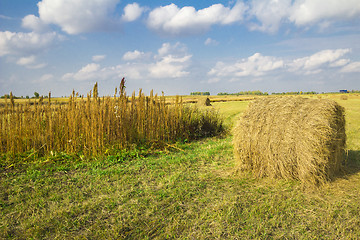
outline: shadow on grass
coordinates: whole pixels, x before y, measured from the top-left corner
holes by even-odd
[[[349,150],[346,157],[347,159],[347,161],[344,168],[345,172],[343,176],[342,177],[346,178],[349,176],[354,175],[360,172],[360,151],[358,150]]]

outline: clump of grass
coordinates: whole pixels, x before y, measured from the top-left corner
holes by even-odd
[[[259,99],[252,103],[242,117],[234,131],[234,152],[240,169],[249,170],[259,177],[267,176],[274,178],[296,179],[308,186],[319,185],[333,178],[342,168],[344,161],[344,151],[346,138],[345,129],[344,109],[333,100],[323,99],[310,99],[285,97],[283,98],[269,98]]]
[[[108,149],[125,149],[133,145],[150,145],[181,140],[191,140],[218,134],[223,130],[221,118],[214,111],[202,111],[196,108],[185,107],[180,97],[175,98],[173,104],[166,104],[164,94],[159,96],[151,91],[149,96],[145,96],[140,88],[140,90],[137,97],[134,91],[131,97],[126,95],[125,88],[125,79],[122,79],[119,89],[115,89],[114,97],[99,97],[97,82],[86,98],[80,97],[78,93],[73,92],[65,105],[52,103],[50,93],[47,100],[42,98],[33,104],[15,104],[10,93],[10,103],[6,100],[5,107],[0,109],[0,136],[1,140],[0,153],[12,156],[33,150],[39,157],[53,152],[79,153],[87,156],[102,154]]]

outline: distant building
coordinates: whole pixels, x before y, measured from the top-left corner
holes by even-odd
[[[338,92],[343,93],[348,93],[350,91],[346,90],[341,90]]]

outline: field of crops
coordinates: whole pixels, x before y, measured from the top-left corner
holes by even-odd
[[[133,144],[126,149],[113,147],[110,152],[107,142],[101,145],[102,150],[91,154],[77,153],[85,148],[76,149],[76,151],[58,150],[52,154],[51,148],[40,154],[39,148],[10,152],[2,150],[0,177],[0,239],[71,239],[75,238],[108,239],[290,239],[360,239],[360,97],[355,95],[329,95],[309,96],[311,98],[332,98],[345,108],[347,144],[347,162],[344,172],[331,182],[318,189],[303,189],[298,181],[276,180],[265,178],[258,179],[249,173],[236,171],[234,159],[231,130],[241,113],[247,108],[249,101],[235,101],[237,97],[215,98],[210,107],[198,107],[197,117],[210,109],[219,111],[227,132],[215,137],[200,138],[194,137],[191,142],[188,137],[167,141],[158,148],[153,144]],[[152,96],[151,100],[161,106],[179,106],[181,99]],[[88,102],[77,99],[77,107],[83,105],[85,110]],[[182,102],[198,100],[192,96],[182,98]],[[42,134],[52,134],[47,129],[46,123]],[[43,104],[43,109],[45,117],[49,106]],[[106,99],[100,100],[100,106],[106,106]],[[98,103],[94,101],[94,106],[90,105],[90,114]],[[133,102],[130,96],[129,110]],[[71,106],[71,101],[65,106]],[[42,142],[35,146],[42,146]]]
[[[224,130],[222,121],[217,112],[212,109],[200,109],[195,106],[185,105],[180,96],[166,100],[164,95],[159,97],[151,91],[149,96],[145,96],[140,89],[137,97],[133,92],[131,97],[126,95],[124,78],[118,92],[116,88],[114,97],[99,97],[96,84],[92,92],[88,93],[87,98],[79,97],[74,91],[67,101],[52,103],[51,94],[44,100],[41,96],[40,100],[16,103],[11,94],[9,99],[5,99],[3,106],[0,110],[0,136],[1,142],[0,153],[5,156],[7,165],[23,163],[20,156],[33,155],[28,160],[60,153],[73,154],[84,156],[95,156],[111,152],[118,149],[126,150],[133,146],[150,147],[154,145],[163,145],[178,141],[188,141],[220,134]],[[3,161],[1,165],[6,166]]]

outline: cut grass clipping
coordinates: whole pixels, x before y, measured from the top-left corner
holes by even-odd
[[[258,177],[282,178],[299,180],[303,186],[319,186],[332,179],[340,172],[344,163],[344,151],[346,140],[345,127],[344,108],[338,105],[335,101],[326,99],[313,99],[284,97],[282,98],[261,98],[251,103],[234,129],[234,153],[240,170],[250,171]]]

